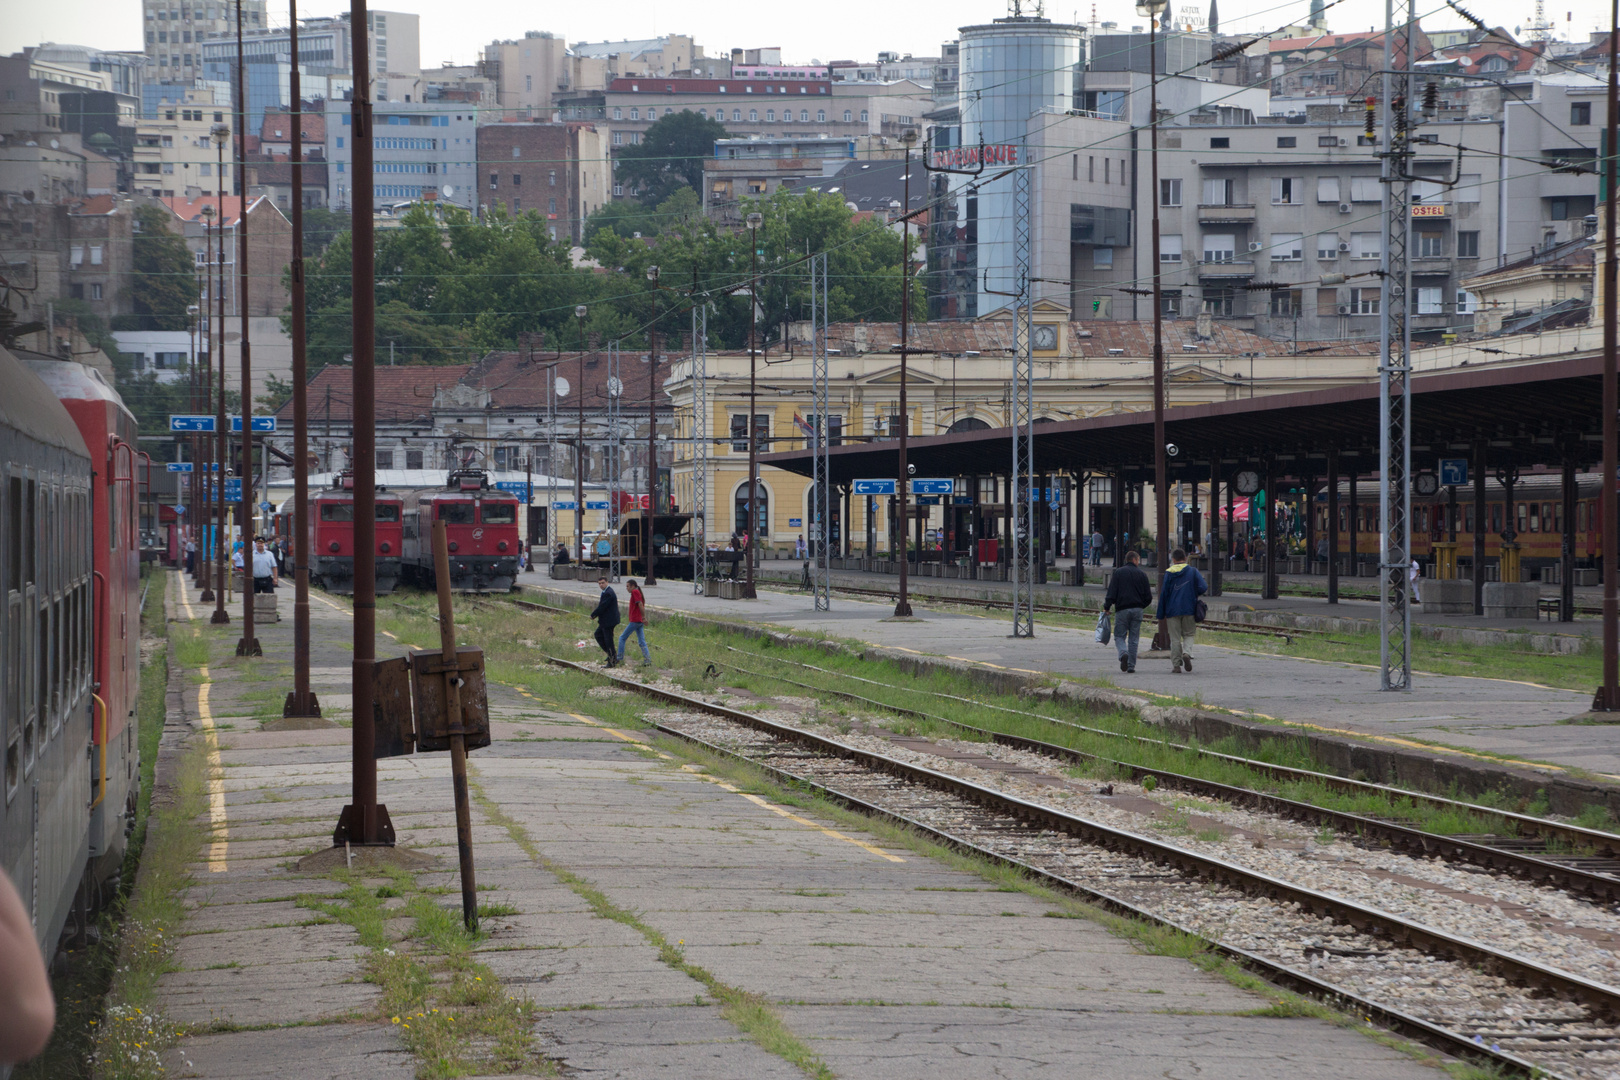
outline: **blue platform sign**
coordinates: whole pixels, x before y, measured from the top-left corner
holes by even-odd
[[[577,503],[573,500],[557,500],[550,503],[550,508],[554,510],[577,510]]]
[[[954,493],[954,481],[948,478],[940,479],[919,479],[910,480],[910,488],[912,493],[918,495],[947,495]]]
[[[952,505],[959,506],[973,506],[973,497],[970,495],[953,495]]]
[[[277,424],[275,416],[253,416],[251,420],[251,431],[262,433],[273,433],[277,431]],[[230,419],[232,433],[239,433],[242,429],[242,417],[233,415]]]
[[[528,502],[530,498],[529,483],[525,481],[496,481],[495,488],[513,494],[523,501]]]
[[[1441,485],[1450,486],[1460,486],[1468,484],[1469,478],[1468,458],[1439,459],[1439,477]]]
[[[940,496],[934,495],[928,495],[926,496],[918,496],[915,500],[916,504],[920,506],[933,506],[942,504]]]
[[[802,518],[789,518],[788,522],[789,528],[802,528]]]
[[[211,433],[215,431],[215,417],[211,415],[170,414],[170,432]]]
[[[225,493],[223,502],[239,502],[242,497],[241,478],[227,478],[225,482]],[[210,488],[210,498],[214,501],[220,501],[219,488],[217,483]]]
[[[861,479],[853,481],[853,494],[867,496],[874,496],[883,495],[892,496],[896,494],[896,480],[891,479]]]
[[[171,462],[166,464],[166,471],[173,473],[189,473],[193,471],[193,463],[187,462]]]
[[[584,507],[588,510],[607,510],[610,504],[608,500],[587,500]]]

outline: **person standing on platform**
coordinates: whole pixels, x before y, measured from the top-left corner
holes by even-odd
[[[1134,674],[1137,659],[1140,633],[1144,610],[1153,599],[1150,581],[1139,565],[1139,554],[1132,549],[1126,553],[1124,565],[1113,572],[1110,577],[1105,598],[1104,611],[1115,610],[1114,635],[1121,671]]]
[[[1198,570],[1186,563],[1186,552],[1179,547],[1171,552],[1171,563],[1162,581],[1157,610],[1157,618],[1168,626],[1171,649],[1172,673],[1191,672],[1193,667],[1190,649],[1196,635],[1198,597],[1207,592],[1207,584]]]
[[[614,647],[613,630],[621,622],[617,595],[611,588],[606,577],[602,576],[597,580],[601,590],[598,603],[589,616],[597,621],[597,628],[594,635],[596,641],[605,653],[607,667],[618,666],[619,659]]]
[[[627,586],[629,596],[628,619],[618,639],[617,651],[621,661],[625,654],[625,646],[630,636],[634,634],[640,646],[644,659],[644,664],[648,665],[652,663],[644,632],[645,614],[645,599],[644,594],[634,579],[628,579]]]
[[[188,536],[185,545],[185,563],[186,573],[190,575],[195,573],[195,559],[196,547],[195,540]]]
[[[1091,562],[1093,566],[1100,566],[1103,550],[1104,538],[1099,529],[1094,531],[1090,539],[1091,553]]]
[[[267,549],[265,541],[261,538],[255,540],[255,549],[252,555],[252,592],[257,593],[269,593],[274,591],[279,576],[274,555]]]

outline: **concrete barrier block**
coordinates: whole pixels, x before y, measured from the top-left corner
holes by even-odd
[[[1487,582],[1482,592],[1486,617],[1533,620],[1537,618],[1537,602],[1539,598],[1539,586],[1534,583],[1516,583]]]
[[[1470,580],[1426,580],[1421,583],[1422,609],[1425,613],[1456,614],[1473,614],[1474,585]]]

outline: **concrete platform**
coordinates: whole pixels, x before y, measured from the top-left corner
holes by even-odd
[[[488,803],[474,807],[474,838],[483,902],[508,905],[514,913],[488,919],[477,954],[513,993],[536,1003],[541,1048],[572,1076],[795,1079],[802,1071],[763,1049],[725,1017],[706,985],[664,960],[642,929],[600,916],[558,872],[577,876],[726,986],[762,996],[838,1077],[1109,1077],[1133,1080],[1169,1076],[1429,1079],[1434,1069],[1354,1033],[1316,1021],[1252,1015],[1267,1003],[1178,959],[1150,955],[1088,920],[1048,918],[1052,906],[849,829],[793,819],[650,750],[491,683],[494,745],[472,755],[473,783]],[[293,852],[322,844],[347,794],[348,747],[329,730],[255,735],[245,726],[222,736],[215,835],[196,868],[175,971],[162,979],[158,1005],[178,1018],[280,1028],[192,1036],[167,1058],[172,1075],[183,1077],[408,1077],[416,1065],[357,969],[365,951],[346,924],[309,925],[299,894],[333,895],[340,882],[291,870]],[[422,755],[381,762],[379,786],[404,843],[440,856],[417,883],[456,888],[447,756]],[[248,716],[264,683],[246,667],[214,672],[205,697],[179,672],[184,714],[169,717],[173,737],[191,731],[212,711]],[[349,620],[336,605],[315,604],[316,663],[341,665]],[[268,666],[282,664],[290,649],[291,619],[259,630]],[[524,830],[539,857],[532,857],[484,807],[491,806]],[[656,606],[682,586],[652,593]]]

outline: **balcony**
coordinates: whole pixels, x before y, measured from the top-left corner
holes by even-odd
[[[1198,274],[1200,278],[1226,278],[1230,279],[1251,278],[1255,275],[1255,264],[1248,260],[1201,260],[1198,264]]]
[[[1224,204],[1220,205],[1200,204],[1198,208],[1198,221],[1204,224],[1253,224],[1256,220],[1256,208],[1254,204]]]

